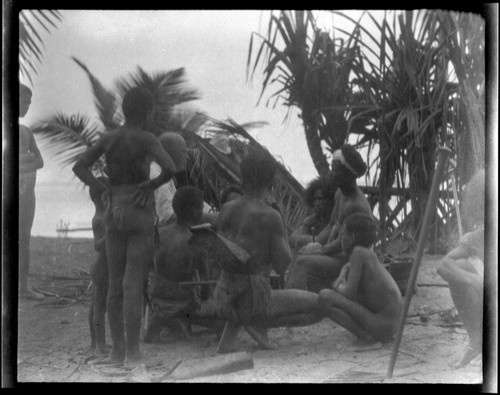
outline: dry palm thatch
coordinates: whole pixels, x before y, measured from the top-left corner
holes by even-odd
[[[61,22],[62,18],[60,11],[55,10],[22,10],[19,15],[19,57],[20,75],[27,77],[32,84],[32,73],[37,73],[37,69],[42,60],[44,44],[40,34],[41,28],[50,33],[50,28],[57,28],[57,22]]]
[[[190,183],[203,190],[205,199],[212,207],[220,208],[219,194],[224,187],[230,184],[241,185],[241,177],[239,167],[241,161],[251,150],[263,150],[273,157],[277,167],[277,175],[269,198],[270,202],[276,202],[284,214],[286,223],[289,231],[296,228],[303,220],[307,213],[307,208],[303,203],[302,199],[304,188],[289,172],[282,163],[277,160],[262,146],[240,125],[230,119],[226,121],[212,120],[207,126],[202,136],[198,134],[193,134],[185,137],[189,142],[188,178]],[[221,152],[210,143],[211,138],[217,134],[224,134],[229,140],[231,154],[225,154]]]

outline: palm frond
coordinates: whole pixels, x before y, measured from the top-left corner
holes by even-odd
[[[62,16],[60,12],[56,10],[22,10],[19,14],[19,57],[20,71],[21,75],[28,78],[32,84],[32,73],[37,74],[38,67],[41,63],[43,55],[44,43],[39,33],[40,27],[50,33],[52,28],[57,28],[57,22],[62,21]]]
[[[198,164],[203,167],[194,172],[191,165],[191,176],[197,173],[196,180],[205,179],[205,181],[198,183],[205,186],[209,185],[208,178],[223,179],[218,181],[213,185],[226,185],[232,183],[241,184],[241,178],[239,170],[239,164],[246,155],[253,150],[263,151],[272,157],[277,167],[277,175],[273,186],[271,199],[277,202],[284,210],[285,217],[289,230],[295,229],[307,215],[307,207],[303,204],[302,199],[304,188],[290,173],[285,166],[254,139],[243,126],[231,119],[223,121],[212,119],[206,130],[205,139],[199,136],[194,148],[200,152],[199,158],[204,162]],[[222,133],[228,136],[232,152],[229,156],[221,153],[209,143],[211,136]],[[217,200],[209,203],[218,208],[221,203]],[[207,196],[218,196],[218,192],[210,191]]]
[[[53,153],[55,158],[63,167],[73,164],[84,151],[95,143],[104,133],[99,127],[92,123],[89,117],[81,114],[69,115],[61,113],[56,113],[47,120],[38,123],[33,126],[33,132],[41,138],[42,146],[48,147]]]
[[[75,57],[71,57],[76,64],[83,69],[90,81],[94,95],[94,102],[101,121],[107,130],[112,130],[119,127],[123,118],[121,114],[121,108],[116,97],[112,92],[105,88],[101,82],[95,77],[84,63]]]
[[[121,99],[127,91],[133,87],[140,86],[150,91],[154,98],[155,106],[152,124],[150,126],[150,130],[154,133],[158,135],[168,130],[172,115],[173,107],[201,98],[196,89],[190,88],[187,83],[185,69],[181,68],[164,72],[157,72],[150,74],[146,73],[141,67],[138,67],[136,72],[128,75],[117,80],[115,85]]]

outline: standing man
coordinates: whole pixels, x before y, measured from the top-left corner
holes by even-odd
[[[109,287],[107,301],[107,309],[112,341],[111,355],[101,364],[123,364],[127,368],[133,368],[142,362],[139,345],[142,311],[143,287],[153,258],[154,246],[155,213],[153,191],[170,179],[176,171],[175,165],[156,137],[145,129],[151,120],[154,106],[152,95],[145,89],[137,87],[128,91],[124,96],[122,105],[125,122],[123,126],[107,133],[93,146],[88,149],[74,165],[73,170],[77,177],[92,188],[103,191],[106,205],[106,220],[105,224],[106,248],[109,270]],[[109,189],[92,174],[90,168],[104,153],[110,185]],[[153,179],[149,179],[151,159],[161,166],[161,174]]]
[[[35,193],[36,175],[37,170],[43,168],[44,164],[43,159],[38,148],[32,132],[29,128],[19,123],[19,234],[19,293],[21,298],[30,299],[43,299],[43,295],[32,290],[29,286],[28,278],[29,274],[30,258],[30,240],[36,205]],[[32,91],[26,86],[20,83],[20,99],[19,116],[22,118],[26,115],[31,103]]]

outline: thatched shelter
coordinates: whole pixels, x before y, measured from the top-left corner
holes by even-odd
[[[215,209],[220,209],[220,191],[230,184],[242,185],[239,165],[242,159],[250,152],[254,150],[266,151],[275,160],[277,167],[277,176],[268,200],[278,203],[284,213],[289,232],[296,228],[307,215],[307,208],[302,200],[304,188],[276,158],[253,138],[244,128],[232,120],[222,121],[210,120],[199,133],[182,133],[188,143],[188,154],[187,169],[189,183],[203,190],[205,201]],[[210,143],[215,136],[223,135],[227,140],[229,149],[226,154]]]

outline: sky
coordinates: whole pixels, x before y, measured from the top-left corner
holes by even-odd
[[[287,108],[278,104],[277,108],[265,107],[265,101],[275,88],[267,91],[261,104],[257,105],[261,89],[262,73],[257,73],[252,81],[246,81],[246,65],[250,40],[252,32],[265,32],[270,11],[257,10],[253,11],[177,11],[132,11],[62,10],[63,19],[56,30],[42,36],[45,46],[44,57],[32,86],[34,94],[30,111],[23,121],[29,125],[60,111],[68,114],[79,113],[87,114],[97,119],[90,84],[86,75],[70,57],[76,57],[85,63],[96,77],[107,87],[111,87],[116,79],[135,71],[138,65],[148,72],[163,71],[185,67],[189,84],[201,93],[201,99],[193,102],[194,106],[217,119],[233,118],[238,123],[265,121],[269,124],[261,129],[251,129],[251,134],[274,155],[282,160],[296,178],[304,184],[317,175],[307,149],[302,123],[294,110],[286,122]],[[42,147],[46,165],[39,173],[38,179],[41,183],[74,179],[70,168],[61,169],[51,156],[50,152]],[[323,12],[323,19],[329,22],[332,18],[331,14]]]
[[[28,126],[48,118],[59,111],[69,115],[80,113],[98,120],[90,83],[86,74],[70,57],[75,57],[83,62],[105,87],[112,88],[116,79],[134,73],[138,66],[150,73],[185,67],[188,84],[199,91],[201,98],[190,105],[217,119],[231,118],[239,123],[266,121],[267,125],[259,129],[250,130],[252,136],[282,162],[303,186],[317,175],[307,148],[303,126],[295,109],[287,118],[288,108],[279,104],[275,107],[266,107],[265,102],[278,87],[271,87],[265,94],[262,102],[258,105],[262,81],[262,69],[258,69],[252,81],[247,81],[247,58],[252,32],[266,33],[270,12],[265,10],[151,10],[147,11],[93,10],[61,10],[62,20],[50,33],[41,30],[40,35],[44,44],[43,58],[32,83],[23,81],[32,88],[33,96],[29,112],[21,121]],[[74,175],[70,166],[62,168],[38,136],[36,136],[46,166],[37,173],[37,206],[32,235],[54,235],[57,223],[68,222],[70,227],[79,227],[89,223],[93,213],[93,207],[82,184]],[[319,25],[331,31],[334,21],[331,12],[315,11]],[[362,11],[348,11],[351,16],[358,17]],[[340,26],[338,16],[334,26]]]

